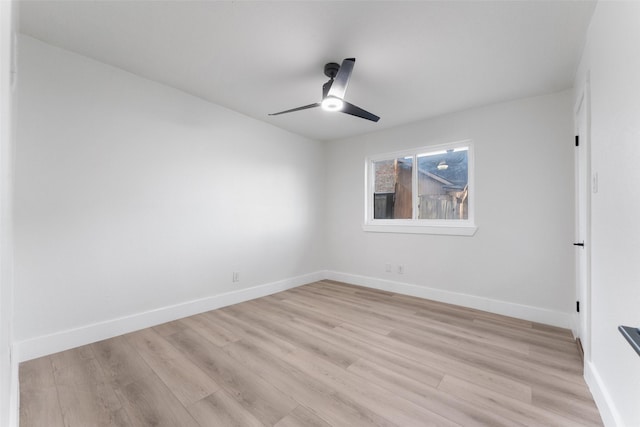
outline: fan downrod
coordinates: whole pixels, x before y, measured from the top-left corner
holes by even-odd
[[[332,79],[334,79],[336,76],[340,68],[340,65],[336,63],[332,62],[330,63],[325,64],[324,69],[324,74],[328,77]]]

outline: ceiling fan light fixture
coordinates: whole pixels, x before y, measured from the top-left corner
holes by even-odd
[[[323,110],[332,112],[335,111],[340,111],[344,108],[344,103],[342,99],[336,97],[328,96],[323,99],[321,103],[321,106]]]

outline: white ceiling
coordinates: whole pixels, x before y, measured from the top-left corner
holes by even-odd
[[[595,2],[589,1],[291,1],[84,1],[20,1],[20,32],[182,90],[241,113],[313,139],[329,140],[352,136],[486,104],[571,88]],[[268,113],[321,101],[321,86],[327,79],[322,72],[325,62],[341,62],[346,56],[357,59],[345,99],[382,117],[378,123],[315,109],[272,117]]]

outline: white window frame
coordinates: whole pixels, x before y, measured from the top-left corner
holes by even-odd
[[[474,145],[472,140],[465,140],[444,144],[424,146],[412,149],[369,156],[365,160],[365,217],[362,227],[364,231],[369,232],[403,233],[472,236],[478,231],[475,222],[475,166]],[[417,219],[419,194],[418,193],[418,177],[417,156],[426,153],[459,148],[468,146],[468,219],[462,220],[451,219],[447,220]],[[374,162],[378,161],[395,159],[404,157],[413,157],[412,179],[413,219],[374,219],[375,168],[373,166]]]

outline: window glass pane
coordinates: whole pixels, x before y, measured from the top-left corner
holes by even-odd
[[[413,158],[407,157],[373,162],[374,176],[374,219],[412,219],[412,178]]]
[[[418,169],[418,219],[435,219],[439,220],[454,219],[468,219],[468,147],[459,148],[421,154],[417,155]]]

